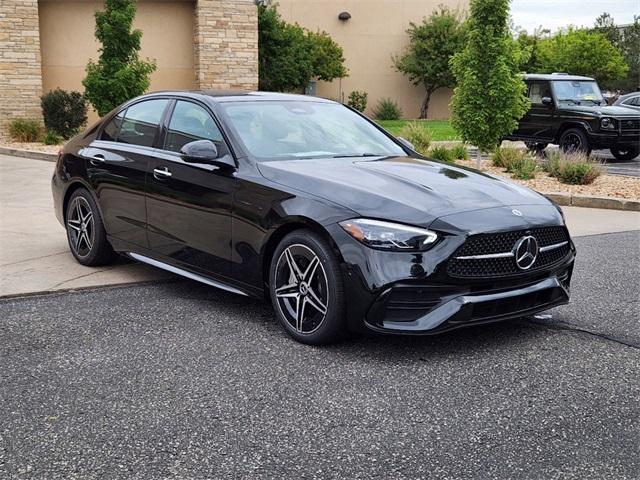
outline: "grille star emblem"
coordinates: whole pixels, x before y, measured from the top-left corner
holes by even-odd
[[[522,270],[526,270],[532,267],[536,260],[540,250],[538,242],[534,236],[524,236],[517,241],[514,247],[514,254],[517,267]]]

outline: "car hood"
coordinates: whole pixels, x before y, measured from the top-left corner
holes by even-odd
[[[472,170],[438,162],[406,157],[377,157],[373,158],[307,159],[269,161],[259,164],[259,169],[265,178],[283,185],[317,196],[346,207],[364,217],[387,219],[405,223],[426,226],[439,217],[468,211],[506,206],[529,205],[552,205],[545,197],[527,188]]]
[[[639,116],[638,112],[623,106],[609,106],[587,105],[564,105],[558,110],[560,111],[584,114],[600,117],[610,116],[615,118],[624,117],[624,118],[631,117],[637,117]]]

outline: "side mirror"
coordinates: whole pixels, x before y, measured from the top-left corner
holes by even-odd
[[[186,162],[197,163],[211,163],[218,158],[218,153],[216,145],[211,140],[198,140],[186,144],[181,148],[180,153],[181,158]]]
[[[212,164],[220,167],[235,168],[237,167],[230,156],[226,155],[221,158],[218,157],[218,151],[216,146],[211,140],[199,140],[185,144],[180,151],[180,155],[183,161],[190,163]]]
[[[404,146],[410,149],[415,151],[415,146],[410,142],[406,139],[402,137],[396,137],[399,142]]]
[[[553,104],[553,102],[552,98],[548,97],[543,97],[542,100],[542,104],[548,106],[549,106]]]

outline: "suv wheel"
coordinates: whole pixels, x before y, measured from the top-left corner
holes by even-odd
[[[527,149],[531,152],[535,154],[538,154],[542,152],[548,145],[548,143],[536,142],[524,142]]]
[[[94,199],[88,190],[81,188],[72,193],[67,206],[65,218],[68,242],[71,252],[78,262],[87,266],[97,266],[109,264],[116,256],[106,237],[106,232],[98,209]]]
[[[631,160],[637,157],[640,152],[640,147],[634,146],[625,146],[623,147],[615,147],[610,149],[611,153],[617,160],[626,161]]]
[[[559,140],[559,147],[565,152],[581,152],[589,155],[591,151],[586,133],[582,129],[576,128],[569,128],[562,133]]]
[[[297,341],[308,344],[317,345],[333,343],[342,337],[345,329],[343,284],[341,271],[335,254],[325,240],[311,230],[298,230],[287,235],[276,248],[271,264],[269,279],[270,294],[276,316],[287,332]]]

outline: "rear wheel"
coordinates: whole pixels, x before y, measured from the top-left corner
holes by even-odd
[[[617,160],[626,161],[631,160],[637,157],[640,152],[640,147],[629,145],[631,146],[617,147],[611,148],[610,150],[612,154]]]
[[[562,133],[559,140],[559,147],[565,152],[575,152],[584,153],[588,155],[591,153],[591,150],[586,133],[582,130],[578,128],[569,128]]]
[[[289,334],[299,342],[316,345],[332,343],[342,338],[345,331],[343,282],[338,262],[335,254],[324,239],[311,230],[299,230],[289,234],[283,239],[275,250],[270,269],[269,285],[271,298],[277,318]]]
[[[86,189],[81,188],[73,192],[68,202],[65,217],[68,242],[71,252],[79,263],[89,266],[98,266],[111,263],[116,255],[108,241],[100,213],[92,196]]]

